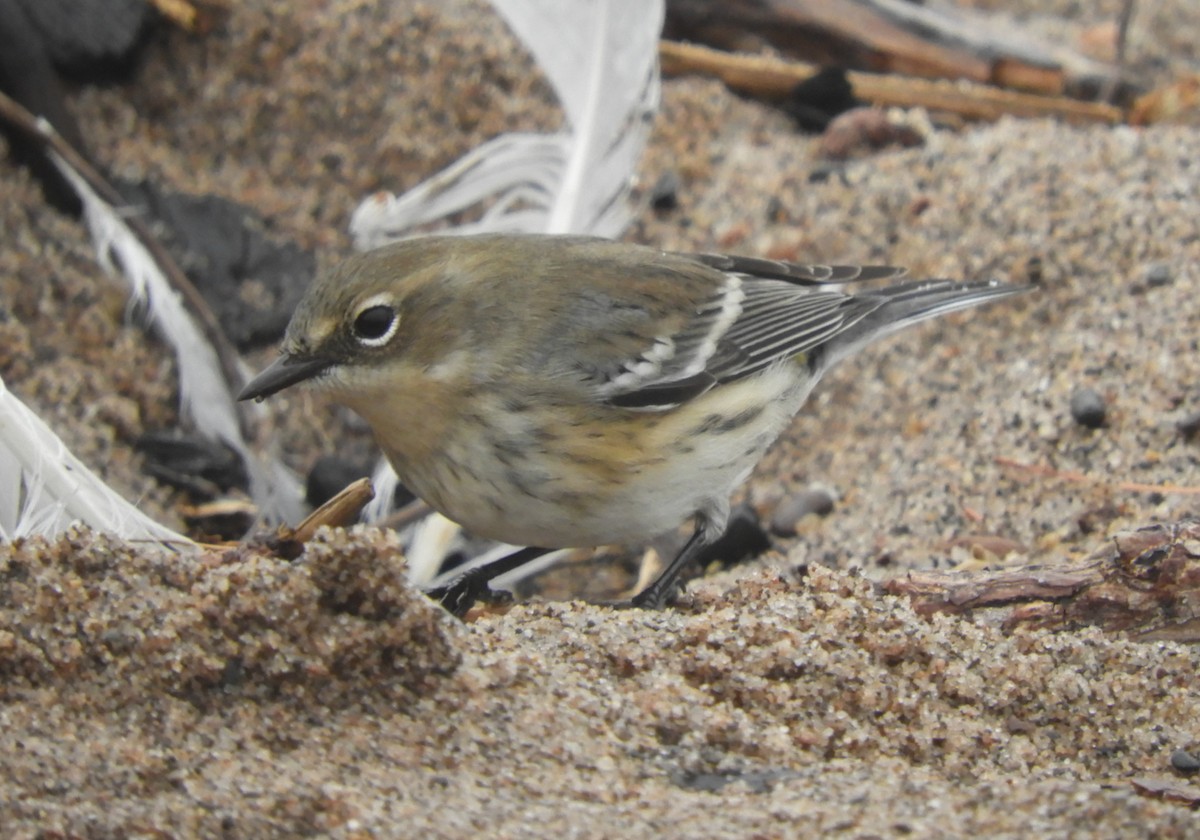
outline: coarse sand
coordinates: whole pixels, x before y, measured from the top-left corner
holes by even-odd
[[[967,546],[978,536],[1016,548],[1003,563],[1059,563],[1101,550],[1118,531],[1195,516],[1200,472],[1200,447],[1177,424],[1199,413],[1200,175],[1194,126],[1129,128],[1012,120],[936,130],[920,145],[830,166],[781,114],[704,78],[670,79],[641,172],[642,193],[668,170],[680,178],[677,209],[639,212],[628,238],[672,248],[907,266],[915,276],[1027,278],[1031,257],[1042,261],[1043,287],[1033,294],[913,329],[835,370],[755,474],[743,497],[766,517],[793,494],[819,486],[836,500],[828,517],[808,517],[759,561],[692,580],[678,607],[650,614],[546,597],[613,597],[632,584],[626,566],[575,562],[544,575],[539,597],[459,623],[407,586],[396,536],[375,530],[325,531],[292,563],[251,548],[178,554],[77,531],[53,542],[30,540],[0,550],[0,828],[4,837],[887,837],[1192,837],[1200,824],[1186,804],[1139,795],[1131,780],[1148,777],[1196,786],[1170,769],[1174,750],[1200,755],[1200,651],[1190,645],[1134,642],[1096,630],[1003,632],[959,617],[922,618],[875,583],[908,570],[980,562]],[[348,214],[371,190],[403,190],[492,135],[559,125],[550,90],[484,3],[246,0],[208,37],[161,32],[135,76],[121,85],[73,91],[72,105],[95,155],[119,175],[231,198],[259,210],[271,235],[315,249],[323,266],[349,252]],[[92,467],[149,513],[179,527],[181,498],[144,474],[133,440],[176,423],[177,387],[170,351],[125,318],[124,292],[97,266],[84,227],[49,210],[28,175],[0,155],[0,374]],[[1200,17],[1188,0],[1138,4],[1131,63],[1158,84],[1197,69]],[[302,472],[320,455],[366,444],[363,426],[299,389],[276,399],[283,456]],[[1017,22],[1067,43],[1116,14],[1119,2],[1089,6],[1030,3]],[[1081,388],[1101,395],[1106,423],[1093,430],[1073,420],[1069,402]]]

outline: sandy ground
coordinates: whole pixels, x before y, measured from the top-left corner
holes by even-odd
[[[1200,187],[1193,127],[1081,128],[1019,120],[936,132],[921,148],[877,154],[830,173],[784,117],[704,79],[668,81],[661,115],[642,169],[646,186],[668,169],[681,176],[678,210],[640,213],[629,238],[665,246],[796,257],[808,261],[890,261],[922,275],[1024,279],[1030,257],[1042,259],[1046,287],[1035,295],[929,325],[893,339],[834,372],[756,474],[746,496],[767,517],[794,492],[820,486],[837,497],[832,515],[809,519],[758,563],[693,581],[680,607],[651,615],[568,602],[531,602],[460,625],[407,588],[393,538],[375,531],[325,535],[293,564],[237,549],[193,559],[84,534],[0,552],[0,825],[8,836],[683,836],[1194,836],[1197,816],[1184,805],[1137,796],[1132,777],[1169,778],[1173,750],[1200,751],[1199,651],[1174,644],[1138,644],[1093,631],[1004,633],[960,619],[919,619],[904,602],[878,595],[872,580],[966,560],[981,535],[1020,546],[1007,562],[1059,562],[1103,548],[1119,530],[1194,516],[1194,494],[1130,491],[1119,482],[1198,487],[1198,448],[1175,425],[1200,411],[1199,381]],[[259,209],[273,235],[316,249],[323,265],[349,250],[345,224],[360,196],[379,188],[402,190],[493,133],[556,125],[549,93],[484,6],[254,1],[206,39],[170,32],[153,44],[141,73],[118,87],[77,92],[73,105],[97,155],[123,176],[152,178],[186,192],[216,192]],[[167,350],[124,320],[124,293],[97,268],[83,228],[45,209],[35,184],[0,161],[0,375],[118,488],[170,522],[181,499],[142,474],[131,440],[175,421],[175,377]],[[1183,1],[1139,5],[1133,62],[1161,79],[1193,67],[1200,17]],[[300,391],[280,399],[282,451],[300,471],[363,431]],[[1080,17],[1066,1],[1023,20],[1067,40],[1112,15],[1116,2]],[[630,581],[577,565],[547,576],[546,590],[604,597]],[[1094,388],[1107,404],[1106,426],[1088,430],[1071,419],[1070,396]],[[1083,482],[1013,467],[1010,462],[1087,475]]]

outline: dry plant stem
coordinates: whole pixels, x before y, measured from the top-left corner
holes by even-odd
[[[744,45],[765,42],[784,54],[820,64],[860,69],[875,73],[934,78],[960,79],[1054,96],[1073,88],[1084,88],[1113,79],[1112,68],[1059,45],[1044,42],[966,9],[946,9],[898,0],[675,0],[670,5],[667,30],[671,37],[737,52]]]
[[[432,508],[421,499],[414,499],[402,508],[393,512],[378,523],[379,526],[399,531],[409,527],[432,513]]]
[[[226,381],[233,392],[239,390],[245,383],[239,364],[240,357],[223,332],[214,314],[203,297],[141,218],[125,213],[122,218],[153,259],[171,285],[182,297],[189,312],[196,320],[206,339],[214,349]],[[0,92],[0,118],[54,152],[82,177],[101,199],[117,209],[124,204],[124,199],[91,164],[47,123],[37,118],[12,99]],[[244,408],[238,408],[240,421],[247,439],[254,437],[248,431],[253,427]]]
[[[936,613],[967,614],[1010,631],[1019,627],[1063,629],[1094,625],[1106,631],[1122,633],[1135,640],[1200,643],[1200,522],[1185,522],[1171,526],[1155,526],[1117,535],[1112,545],[1085,560],[1053,565],[1030,565],[987,573],[941,572],[913,572],[884,584],[886,593],[907,596],[917,611],[926,616]]]
[[[1001,466],[1014,469],[1032,475],[1076,483],[1084,483],[1107,487],[1116,490],[1129,492],[1192,495],[1200,495],[1200,487],[1169,484],[1151,484],[1125,481],[1113,482],[1076,471],[1059,470],[1046,465],[1026,464],[1004,457],[996,457],[993,462]]]
[[[374,497],[373,485],[369,479],[363,478],[350,484],[315,510],[293,529],[286,529],[287,535],[281,533],[281,537],[300,543],[305,543],[312,539],[318,528],[323,526],[344,527],[355,523],[364,508]]]
[[[1056,117],[1075,123],[1117,124],[1126,121],[1126,111],[1113,105],[1080,101],[1065,97],[1021,93],[966,81],[933,80],[847,71],[856,98],[884,107],[923,107],[930,110],[955,114],[967,119],[993,121],[1005,115],[1029,118]],[[736,55],[696,45],[664,41],[660,45],[660,57],[663,74],[673,76],[694,73],[716,77],[735,92],[770,100],[785,98],[797,84],[812,77],[820,68],[816,65],[761,56]]]
[[[1102,102],[1114,102],[1126,68],[1126,57],[1128,37],[1128,32],[1135,6],[1135,0],[1125,0],[1118,18],[1114,60],[1115,72],[1104,84],[1098,97]]]

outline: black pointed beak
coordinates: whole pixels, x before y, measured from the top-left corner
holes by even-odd
[[[329,368],[334,363],[331,359],[324,357],[304,357],[290,356],[285,354],[276,360],[244,387],[237,397],[239,401],[250,399],[264,399],[292,385],[311,379]]]

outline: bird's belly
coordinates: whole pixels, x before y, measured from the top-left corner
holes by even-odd
[[[438,459],[424,459],[420,471],[405,463],[401,453],[388,453],[407,487],[438,510],[476,535],[513,544],[554,548],[642,542],[672,529],[699,513],[711,516],[721,528],[729,496],[742,482],[803,401],[793,376],[779,376],[776,399],[763,399],[763,383],[750,380],[723,386],[678,409],[661,413],[587,409],[523,416],[491,412],[483,424],[457,428],[445,437]]]
[[[438,510],[476,535],[513,544],[557,548],[633,542],[649,539],[683,521],[695,510],[693,503],[660,476],[658,457],[612,445],[613,457],[602,458],[593,452],[603,442],[594,439],[588,444],[593,453],[579,453],[575,447],[529,446],[519,451],[506,445],[500,451],[477,439],[466,441],[448,441],[441,459],[424,472],[401,473],[410,489]]]

